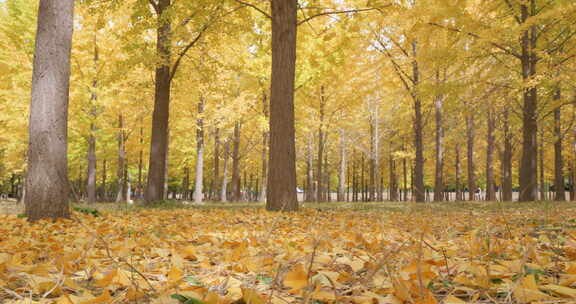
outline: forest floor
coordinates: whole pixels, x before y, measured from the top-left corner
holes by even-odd
[[[76,205],[72,220],[46,221],[31,225],[18,215],[22,209],[14,202],[1,202],[0,251],[0,303],[11,303],[287,303],[574,303],[576,299],[576,204],[548,202],[536,203],[499,203],[471,202],[418,204],[414,203],[325,203],[306,204],[299,213],[268,213],[261,204],[210,203],[199,206],[167,202],[150,208],[113,204],[96,204],[97,213],[89,211],[95,206]]]

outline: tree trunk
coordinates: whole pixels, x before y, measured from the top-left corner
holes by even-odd
[[[262,164],[260,193],[258,200],[262,202],[266,200],[266,192],[268,168],[268,140],[269,134],[266,129],[262,134],[262,147],[261,164]],[[269,107],[266,94],[263,94],[262,102],[263,110],[263,114],[266,119],[269,119]]]
[[[344,193],[346,182],[346,143],[345,134],[344,130],[340,129],[340,157],[338,185],[337,201],[342,203],[345,199],[344,197]]]
[[[324,141],[324,108],[325,106],[324,89],[325,88],[321,87],[321,91],[319,108],[320,122],[318,128],[318,146],[317,169],[317,193],[316,198],[319,203],[325,201],[324,196],[324,185],[323,181],[324,177],[323,170]]]
[[[468,115],[466,118],[467,145],[467,159],[468,181],[468,200],[472,201],[475,200],[476,182],[474,160],[474,149],[475,131],[474,120],[473,115]]]
[[[305,201],[309,202],[313,202],[314,200],[315,192],[313,178],[313,137],[311,134],[308,138],[307,153],[307,176],[306,197]]]
[[[232,177],[231,181],[232,191],[232,197],[229,199],[232,201],[240,201],[240,177],[239,164],[240,158],[239,154],[240,144],[240,126],[241,128],[240,122],[236,122],[234,129],[233,149],[232,158],[233,163],[232,164]]]
[[[143,156],[144,150],[143,152],[144,138],[144,127],[141,127],[140,130],[140,140],[139,138],[140,147],[138,159],[138,177],[137,196],[142,199],[143,189],[143,185],[142,180],[143,174]]]
[[[486,194],[485,201],[495,201],[496,199],[495,187],[494,172],[493,166],[494,164],[494,158],[495,138],[494,134],[495,124],[495,119],[492,108],[492,105],[488,105],[489,107],[487,114],[487,143],[486,166]]]
[[[227,202],[227,192],[229,161],[229,155],[230,149],[229,140],[226,140],[224,144],[224,151],[223,158],[224,156],[223,165],[223,170],[222,181],[220,198],[222,202]]]
[[[520,189],[519,198],[520,201],[535,201],[537,197],[537,157],[538,153],[537,134],[538,130],[537,123],[537,88],[534,86],[525,88],[523,93],[522,126],[523,137],[522,148],[522,153],[519,178]],[[536,70],[537,56],[535,51],[537,38],[536,25],[525,29],[521,41],[521,57],[522,77],[525,83],[531,80],[532,77],[536,75]],[[520,5],[521,15],[521,23],[526,23],[530,16],[535,14],[535,1],[531,0],[529,9],[527,2]]]
[[[118,120],[118,133],[117,137],[118,145],[118,152],[117,175],[117,191],[116,202],[126,201],[125,177],[126,156],[125,145],[125,137],[123,115],[119,113]]]
[[[107,161],[105,158],[103,161],[102,180],[102,199],[103,201],[107,201],[108,200],[107,181]]]
[[[460,146],[457,142],[455,149],[455,181],[456,201],[463,201],[464,199],[462,194],[461,173],[461,165],[460,150]]]
[[[297,19],[298,0],[272,0],[272,63],[270,109],[270,148],[267,202],[266,209],[270,211],[298,211],[298,204],[296,192],[295,139],[294,112],[294,89],[296,53]]]
[[[422,106],[420,97],[418,96],[418,92],[414,92],[414,109],[415,113],[414,126],[415,156],[415,164],[412,182],[414,185],[413,192],[413,199],[417,202],[425,202],[424,176],[424,159],[423,152],[424,154],[423,137],[423,127]],[[419,83],[420,74],[417,59],[417,42],[412,42],[413,60],[412,62],[413,66],[413,76],[414,84],[417,90]]]
[[[566,200],[564,180],[563,165],[562,147],[563,143],[563,136],[561,128],[561,108],[559,105],[554,111],[554,135],[555,141],[554,145],[555,163],[555,177],[554,181],[555,193],[555,201],[564,201]],[[555,91],[554,96],[554,100],[558,103],[561,98],[561,92],[559,86]]]
[[[219,128],[216,128],[214,135],[214,166],[213,179],[215,194],[213,200],[215,201],[219,201],[220,199],[220,188],[221,190],[219,171],[220,173],[220,144],[221,146],[220,139],[220,132]]]
[[[539,167],[539,178],[540,176],[539,184],[540,196],[540,200],[546,200],[545,177],[544,154],[544,131],[543,129],[540,133],[540,139],[538,144],[539,146],[539,152],[538,154],[540,163],[538,167]]]
[[[204,109],[204,100],[202,96],[198,104],[197,132],[197,156],[195,178],[194,203],[198,204],[202,203],[203,197],[203,178],[204,156],[204,128],[203,115]]]
[[[88,146],[87,159],[88,163],[87,170],[87,188],[86,186],[88,203],[92,204],[96,202],[96,167],[97,163],[96,152],[96,139],[95,135],[96,129],[95,120],[96,122],[97,111],[95,103],[97,100],[97,89],[98,83],[97,79],[99,54],[98,56],[98,47],[95,32],[94,37],[94,55],[93,59],[94,67],[94,75],[90,100],[90,133],[88,137]]]
[[[392,201],[398,201],[398,184],[396,172],[396,164],[394,159],[392,153],[390,153],[389,166],[389,171],[390,175],[389,180],[389,200]]]
[[[435,164],[436,162],[435,171],[434,201],[438,202],[443,200],[444,184],[443,178],[444,156],[444,149],[443,145],[444,139],[444,133],[442,112],[442,108],[444,99],[444,95],[437,95],[435,101],[435,125],[436,129],[435,148],[436,155]],[[440,81],[438,73],[437,75],[437,79],[438,85]]]
[[[152,122],[152,133],[150,147],[150,154],[148,170],[148,178],[145,196],[145,202],[148,203],[164,199],[167,161],[169,128],[169,108],[170,98],[171,76],[170,66],[171,62],[171,28],[170,19],[167,15],[171,4],[171,0],[158,0],[157,7],[157,17],[158,21],[157,36],[157,56],[159,59],[155,73],[155,89],[154,108]]]
[[[73,25],[74,0],[41,0],[39,7],[32,79],[32,95],[30,107],[28,161],[26,184],[25,211],[28,220],[32,222],[44,218],[68,218],[70,214],[68,202],[69,190],[67,160],[67,132],[71,45]]]

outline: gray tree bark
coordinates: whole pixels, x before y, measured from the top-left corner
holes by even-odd
[[[29,127],[28,167],[26,182],[25,212],[28,220],[32,222],[45,218],[68,218],[70,214],[68,202],[69,191],[67,157],[67,132],[71,46],[73,27],[74,0],[40,0],[33,67]]]

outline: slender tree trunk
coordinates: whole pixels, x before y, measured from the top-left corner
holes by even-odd
[[[240,122],[236,122],[234,129],[233,145],[232,162],[232,177],[231,181],[232,189],[232,197],[229,199],[232,201],[240,201],[240,177],[239,164],[240,158],[239,154],[240,144],[240,126],[241,128]]]
[[[509,113],[508,109],[505,109],[503,115],[503,127],[504,147],[502,164],[503,168],[502,181],[502,197],[503,201],[512,201],[513,197],[512,176],[512,158],[513,154],[512,149],[512,134],[510,128]]]
[[[389,180],[389,200],[392,201],[398,201],[398,184],[396,172],[396,164],[394,159],[392,153],[390,153],[389,164],[389,171],[390,175]]]
[[[195,178],[194,203],[198,204],[202,203],[203,197],[203,178],[204,156],[204,128],[203,115],[204,109],[204,100],[202,96],[198,104],[197,132],[197,156]]]
[[[116,202],[126,201],[125,191],[126,191],[124,187],[125,183],[125,168],[126,164],[125,163],[126,159],[124,127],[123,115],[119,113],[118,120],[118,133],[117,137],[118,145],[118,152],[117,175],[117,191]]]
[[[308,138],[307,153],[307,180],[306,199],[304,199],[308,202],[313,202],[315,193],[314,185],[313,178],[314,180],[313,173],[313,137],[311,134]]]
[[[261,191],[258,200],[262,202],[266,200],[267,185],[268,163],[268,156],[267,158],[268,153],[269,139],[268,141],[269,134],[267,130],[264,130],[262,136],[262,149],[261,162],[262,166],[261,179],[261,187],[260,185]],[[262,102],[263,110],[263,114],[266,119],[269,119],[269,106],[267,100],[267,95],[263,94]]]
[[[468,181],[468,200],[472,201],[475,200],[476,180],[475,174],[474,157],[474,151],[475,131],[474,120],[473,115],[468,115],[466,118],[467,145],[467,159]]]
[[[230,147],[229,140],[226,140],[224,144],[224,151],[223,158],[224,156],[223,165],[223,172],[222,179],[221,192],[220,197],[222,202],[227,202],[227,192],[229,161],[229,153]]]
[[[492,107],[490,104],[487,114],[487,144],[486,167],[486,201],[495,201],[496,199],[494,172],[493,166],[494,164],[494,158],[495,138],[494,134],[495,126],[495,119]]]
[[[108,200],[107,181],[107,161],[105,158],[103,161],[102,180],[102,199],[103,201],[107,201]]]
[[[145,195],[145,202],[148,203],[164,199],[166,178],[169,129],[169,112],[171,81],[171,26],[168,14],[171,4],[171,0],[158,0],[157,5],[157,17],[158,21],[157,36],[157,56],[159,59],[155,74],[155,91],[154,108],[152,122],[152,129],[147,187]]]
[[[463,201],[464,199],[462,191],[461,172],[461,164],[460,149],[460,145],[456,143],[455,152],[455,173],[456,201]]]
[[[138,184],[137,189],[138,187],[137,196],[142,199],[143,189],[143,184],[142,180],[143,174],[143,160],[144,160],[143,156],[144,150],[143,152],[144,140],[144,127],[141,127],[140,130],[140,140],[139,138],[140,147],[138,159]]]
[[[190,179],[190,169],[189,167],[185,167],[184,170],[184,179],[182,185],[182,200],[187,200],[189,199]]]
[[[415,113],[414,128],[415,152],[415,164],[412,182],[414,185],[413,199],[417,202],[425,202],[424,175],[424,159],[423,152],[424,154],[423,137],[423,127],[422,106],[420,97],[418,95],[417,88],[419,84],[420,73],[417,58],[417,42],[412,42],[413,59],[412,63],[413,67],[413,77],[415,89],[414,96],[414,109]]]
[[[97,92],[96,92],[98,85],[97,75],[98,69],[98,62],[99,58],[97,40],[95,32],[94,37],[94,55],[93,59],[94,67],[94,75],[90,100],[90,133],[88,137],[88,146],[87,159],[88,163],[87,170],[87,188],[86,186],[88,203],[92,204],[96,202],[96,168],[97,164],[96,151],[96,136],[95,138],[96,129],[95,120],[96,122],[97,111],[95,103],[97,100]]]
[[[67,158],[67,132],[71,45],[73,25],[74,0],[41,0],[39,5],[32,79],[32,89],[29,120],[29,144],[27,156],[28,162],[26,184],[25,211],[28,221],[32,222],[45,218],[68,218],[70,214],[68,203],[69,190]]]
[[[540,179],[539,183],[540,195],[540,200],[547,200],[546,196],[545,181],[545,176],[544,155],[544,131],[543,129],[540,133],[540,139],[538,144],[539,146],[539,154],[538,152],[539,160],[539,169]]]
[[[435,143],[436,157],[435,176],[434,197],[434,201],[443,201],[444,183],[443,178],[444,156],[444,133],[442,111],[444,96],[439,94],[435,99],[435,118],[436,136]],[[440,83],[439,74],[437,72],[437,80],[438,84]]]
[[[345,200],[344,195],[344,191],[346,183],[346,141],[344,129],[340,129],[340,156],[339,173],[338,186],[337,201],[342,202]]]
[[[294,112],[294,90],[296,55],[297,17],[298,0],[273,0],[271,4],[272,8],[272,64],[270,110],[270,148],[267,202],[266,209],[270,211],[298,211],[298,204],[296,192],[295,139]]]
[[[220,199],[220,192],[219,192],[221,188],[220,181],[220,175],[219,177],[220,169],[220,132],[219,128],[216,128],[214,135],[214,167],[213,180],[215,193],[214,197],[214,201],[219,201]]]
[[[324,89],[322,86],[321,89],[320,103],[319,107],[320,121],[318,129],[318,146],[317,169],[317,193],[316,198],[318,202],[322,202],[325,200],[323,195],[324,193],[323,181],[324,177],[323,170],[324,141],[324,112],[325,102],[324,93]]]
[[[555,201],[565,201],[566,199],[564,182],[563,161],[562,151],[563,141],[563,136],[561,126],[561,108],[559,105],[554,111],[554,134],[555,142],[554,146],[555,162],[555,178],[554,182],[555,192]],[[559,86],[554,93],[554,101],[559,102],[561,98],[561,90]]]

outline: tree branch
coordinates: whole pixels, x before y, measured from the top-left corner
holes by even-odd
[[[510,9],[511,10],[515,20],[516,20],[518,24],[521,24],[522,22],[519,16],[515,13],[514,8],[510,0],[504,0],[504,1]]]
[[[335,11],[325,12],[310,16],[299,22],[296,24],[299,26],[317,17],[329,15],[338,14],[352,13],[359,12],[377,10],[377,8],[367,8],[363,9],[355,9],[339,11]],[[237,1],[239,0],[234,0]]]
[[[481,39],[483,38],[476,34],[471,32],[467,32],[460,29],[441,25],[437,23],[431,22],[427,24],[434,26],[449,30],[455,32],[462,33],[477,39]],[[519,59],[521,58],[521,55],[497,43],[493,42],[489,42],[491,45],[503,51],[508,54],[513,56]]]
[[[232,0],[245,6],[246,6],[250,7],[261,13],[263,15],[269,19],[272,19],[272,17],[267,13],[263,10],[256,6],[256,5],[239,0]]]

